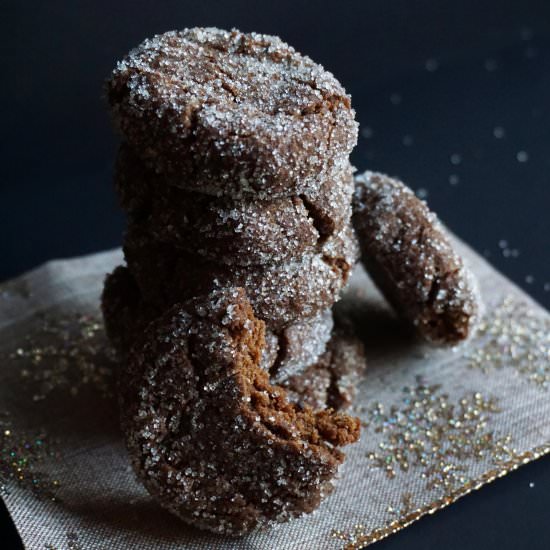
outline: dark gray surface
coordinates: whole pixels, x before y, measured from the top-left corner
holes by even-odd
[[[550,307],[550,236],[550,4],[544,1],[500,2],[486,0],[453,2],[386,0],[331,2],[159,2],[98,0],[85,2],[4,3],[2,13],[2,76],[1,98],[3,175],[0,181],[0,281],[53,257],[68,257],[119,245],[124,221],[116,206],[110,180],[115,144],[101,95],[101,84],[116,60],[145,37],[165,30],[197,25],[215,25],[277,34],[333,71],[352,94],[359,121],[371,137],[361,137],[353,158],[356,166],[399,175],[414,188],[427,190],[429,203],[455,232],[544,305]],[[550,458],[525,467],[380,544],[378,548],[423,548],[550,549]],[[0,511],[0,541],[16,549],[13,530],[4,512]],[[518,257],[505,257],[499,241],[520,252]],[[504,127],[504,138],[495,138],[495,127]],[[451,155],[460,155],[460,165],[451,164]],[[449,183],[451,174],[459,176],[458,186]]]

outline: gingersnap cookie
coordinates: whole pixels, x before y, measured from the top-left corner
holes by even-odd
[[[146,168],[129,148],[123,146],[119,152],[115,176],[115,184],[122,206],[141,224],[146,224],[146,231],[154,241],[171,245],[221,263],[243,265],[272,263],[299,258],[305,254],[317,252],[326,240],[337,233],[351,219],[351,200],[354,187],[352,166],[348,164],[344,172],[338,175],[338,179],[320,182],[317,192],[269,200],[249,198],[238,200],[226,197],[218,198],[177,188],[164,183],[163,177]]]
[[[480,302],[476,281],[452,246],[436,215],[401,182],[382,174],[367,172],[356,177],[353,221],[361,247],[362,261],[375,282],[395,309],[412,322],[422,337],[431,342],[442,344],[455,344],[467,338],[474,330],[479,316]]]
[[[114,271],[106,276],[101,297],[101,308],[103,316],[106,334],[111,344],[121,357],[125,357],[133,344],[140,336],[148,324],[159,316],[162,312],[152,304],[144,303],[141,292],[128,268],[124,266],[117,266]]]
[[[211,28],[195,28],[165,33],[146,40],[119,62],[108,81],[106,89],[115,124],[125,139],[141,158],[176,186],[217,196],[223,195],[238,198],[249,195],[266,198],[297,195],[317,189],[317,182],[341,171],[357,139],[357,128],[349,96],[332,74],[276,37],[252,33],[248,34]]]
[[[301,405],[308,405],[315,409],[328,407],[337,410],[344,410],[351,407],[356,394],[358,384],[364,376],[367,365],[363,345],[361,341],[350,333],[338,328],[332,335],[326,350],[315,362],[304,369],[280,381],[280,385],[287,391],[288,399]]]
[[[337,410],[349,408],[354,400],[357,385],[364,373],[366,364],[362,343],[352,336],[350,329],[344,329],[339,326],[333,334],[334,321],[331,310],[326,310],[319,315],[290,325],[279,332],[265,331],[265,342],[259,367],[269,372],[271,382],[283,386],[292,402],[317,408],[329,407]],[[140,292],[129,270],[123,266],[119,266],[106,277],[101,304],[108,338],[122,359],[126,358],[134,342],[141,342],[143,333],[150,322],[160,317],[161,312],[143,303]]]
[[[277,331],[299,319],[311,317],[328,308],[337,300],[348,279],[350,272],[358,257],[357,243],[349,225],[335,237],[331,238],[323,245],[322,252],[304,255],[301,259],[279,264],[269,264],[254,266],[230,266],[202,259],[164,244],[153,242],[140,224],[130,225],[125,239],[124,252],[128,266],[136,281],[145,301],[161,308],[169,307],[177,302],[186,300],[196,295],[208,293],[211,289],[238,286],[245,288],[257,316],[265,322],[270,330]]]
[[[134,346],[121,378],[120,389],[122,426],[134,470],[149,493],[164,507],[191,525],[219,533],[236,535],[313,511],[333,488],[332,482],[344,457],[338,447],[355,442],[359,436],[359,420],[330,410],[315,411],[309,407],[300,407],[289,402],[285,390],[269,383],[268,375],[259,365],[263,344],[264,323],[256,318],[242,289],[227,289],[175,307],[149,326],[144,333],[141,347]]]
[[[307,366],[317,361],[325,351],[333,330],[334,322],[331,308],[319,314],[290,324],[277,333],[277,351],[273,363],[267,366],[272,382],[278,383],[301,371]]]
[[[328,309],[313,317],[297,321],[275,332],[266,329],[265,344],[262,354],[261,367],[269,372],[271,380],[275,383],[279,383],[286,378],[299,372],[319,360],[326,348],[331,336],[334,323],[331,310]],[[105,280],[101,303],[107,335],[111,343],[122,358],[126,356],[135,341],[139,341],[144,330],[149,323],[160,316],[160,310],[142,300],[141,293],[128,267],[118,266]]]

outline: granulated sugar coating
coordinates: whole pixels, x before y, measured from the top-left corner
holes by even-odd
[[[253,265],[286,261],[319,251],[322,244],[341,229],[351,219],[351,199],[354,187],[352,166],[348,164],[337,180],[327,180],[320,182],[316,191],[277,199],[263,200],[252,198],[237,200],[226,197],[217,198],[163,184],[163,178],[147,168],[127,146],[123,146],[119,152],[116,170],[115,183],[121,204],[134,220],[146,227],[146,231],[152,241],[168,244],[224,264]]]
[[[321,252],[305,255],[299,260],[278,264],[268,264],[256,266],[231,266],[203,260],[194,255],[187,254],[171,246],[152,242],[141,226],[132,225],[126,235],[124,249],[126,260],[145,300],[159,307],[168,307],[179,301],[185,300],[197,295],[206,293],[213,288],[223,288],[229,286],[239,286],[245,288],[257,316],[266,322],[268,328],[276,331],[297,320],[313,316],[331,306],[338,298],[358,257],[358,248],[351,226],[346,226],[342,232],[324,243]]]
[[[452,247],[442,227],[436,217],[412,191],[401,182],[381,174],[367,172],[356,177],[353,221],[361,247],[362,260],[369,273],[394,307],[415,325],[421,335],[429,341],[436,343],[455,344],[469,336],[475,328],[479,317],[480,301],[475,280]]]
[[[117,158],[115,188],[129,219],[123,247],[127,264],[106,277],[101,303],[107,333],[123,364],[119,369],[122,423],[134,467],[145,487],[165,507],[196,527],[235,535],[314,510],[332,489],[332,481],[344,456],[336,447],[358,440],[359,421],[333,411],[349,407],[366,364],[361,343],[341,328],[335,330],[331,307],[339,296],[360,253],[351,222],[354,179],[348,156],[356,141],[357,127],[347,94],[332,75],[275,37],[212,29],[191,29],[157,36],[144,42],[119,63],[106,87],[115,121],[124,138]]]
[[[362,342],[350,333],[342,328],[337,328],[332,335],[324,353],[318,358],[316,362],[297,373],[281,381],[280,385],[287,391],[289,399],[301,405],[308,405],[315,409],[321,410],[328,407],[337,411],[349,408],[352,404],[355,397],[357,386],[365,373],[366,367],[366,361]]]
[[[350,406],[359,376],[364,370],[366,364],[361,343],[353,338],[351,329],[343,330],[339,327],[336,342],[333,333],[334,322],[332,312],[328,309],[313,317],[295,322],[277,332],[266,330],[260,366],[269,373],[271,382],[282,385],[289,390],[293,402],[323,408],[330,406],[336,410]],[[106,278],[102,298],[102,308],[108,337],[118,353],[120,359],[124,360],[135,342],[141,342],[143,333],[149,324],[160,316],[161,312],[143,301],[139,289],[127,267],[119,266]],[[342,350],[350,350],[350,354],[344,355]]]
[[[327,410],[318,412],[291,404],[282,388],[270,385],[267,372],[259,367],[264,341],[264,323],[256,319],[242,289],[229,288],[183,305],[175,306],[147,328],[140,346],[135,345],[122,375],[121,392],[122,423],[134,469],[146,488],[164,507],[195,526],[217,532],[237,535],[274,522],[280,522],[313,510],[332,489],[332,481],[344,456],[337,447],[356,441],[359,433],[359,419]]]
[[[314,364],[325,351],[327,344],[330,339],[334,325],[332,310],[328,309],[315,316],[301,320],[287,326],[277,334],[277,353],[272,364],[267,365],[273,382],[277,383],[301,371],[308,365]]]
[[[276,37],[253,33],[247,34],[210,28],[195,28],[161,34],[146,40],[119,62],[107,84],[107,93],[115,123],[126,140],[147,163],[174,185],[208,194],[241,197],[251,194],[266,198],[296,195],[316,190],[317,182],[340,172],[356,142],[358,129],[348,95],[332,74]]]

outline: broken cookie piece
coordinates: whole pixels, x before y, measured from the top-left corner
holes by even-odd
[[[319,411],[291,404],[283,388],[270,384],[268,373],[259,366],[264,344],[265,324],[255,317],[243,290],[232,288],[175,306],[150,325],[142,335],[141,345],[135,345],[122,374],[120,387],[122,424],[134,469],[149,492],[163,506],[190,524],[216,532],[237,535],[268,524],[284,521],[315,509],[332,490],[332,482],[344,457],[338,447],[354,442],[359,438],[359,419],[327,409]]]

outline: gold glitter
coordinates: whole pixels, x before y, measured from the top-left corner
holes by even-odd
[[[387,414],[380,402],[367,412],[366,427],[385,436],[376,450],[367,451],[367,457],[375,467],[383,469],[390,480],[400,472],[407,472],[413,468],[420,468],[420,474],[426,481],[426,490],[442,488],[448,491],[466,481],[464,460],[471,459],[477,461],[488,458],[494,463],[507,460],[514,456],[515,451],[510,446],[510,436],[498,437],[486,428],[488,419],[492,414],[500,412],[494,399],[483,397],[479,392],[468,395],[454,402],[450,400],[448,395],[440,392],[440,385],[420,385],[403,388],[402,407],[392,405]]]
[[[473,392],[457,399],[450,399],[448,395],[442,392],[440,385],[426,385],[418,378],[416,387],[404,387],[400,406],[392,405],[387,412],[382,403],[377,403],[365,411],[365,426],[383,438],[377,449],[368,451],[367,457],[374,467],[382,469],[390,480],[402,474],[419,475],[426,480],[426,492],[436,491],[433,500],[427,504],[414,503],[413,495],[409,492],[402,494],[400,506],[390,503],[386,511],[388,519],[384,525],[370,530],[362,524],[355,525],[350,531],[334,530],[332,536],[342,541],[344,550],[357,550],[399,531],[425,515],[434,513],[474,490],[516,469],[520,466],[550,452],[550,442],[524,453],[519,453],[510,446],[511,438],[507,436],[498,436],[487,428],[492,416],[501,412],[495,399],[485,397],[479,392]],[[476,476],[469,474],[472,462],[489,461],[488,471]]]
[[[9,495],[10,487],[14,484],[31,491],[33,495],[39,498],[49,498],[55,501],[55,493],[59,485],[58,480],[53,480],[46,474],[40,473],[37,469],[37,465],[46,458],[56,456],[45,433],[41,432],[33,435],[16,431],[12,425],[8,414],[4,413],[0,418],[0,495]]]
[[[410,492],[405,492],[401,497],[401,506],[395,506],[389,505],[386,510],[388,514],[396,517],[400,517],[406,515],[414,509],[413,496]]]
[[[482,320],[476,339],[479,344],[473,346],[466,356],[469,368],[477,368],[488,374],[493,369],[512,368],[530,381],[545,389],[550,388],[550,320],[537,313],[525,302],[519,302],[511,297],[507,297],[489,316]]]
[[[339,530],[332,530],[332,536],[344,542],[341,550],[360,550],[401,530],[426,515],[435,513],[464,496],[480,488],[484,485],[508,474],[521,466],[550,453],[550,441],[529,451],[515,455],[509,460],[501,462],[498,466],[465,483],[444,496],[433,501],[426,505],[418,507],[394,520],[389,521],[382,527],[373,529],[369,531],[361,524],[356,525],[349,533]]]
[[[112,379],[114,360],[114,355],[105,337],[103,325],[98,317],[82,314],[57,317],[46,315],[39,316],[39,326],[35,333],[26,336],[24,345],[19,345],[12,353],[8,354],[9,359],[21,362],[20,376],[26,382],[33,385],[35,392],[32,398],[36,401],[46,398],[54,389],[66,389],[71,396],[76,396],[83,387],[90,386],[96,389],[104,396],[112,396]]]
[[[51,544],[45,544],[44,546],[45,550],[84,550],[80,543],[77,534],[73,532],[67,532],[65,536],[66,536],[66,546],[62,547],[55,546]]]

